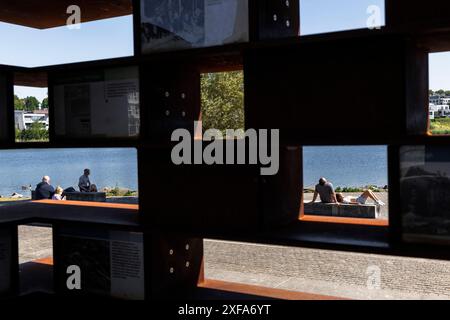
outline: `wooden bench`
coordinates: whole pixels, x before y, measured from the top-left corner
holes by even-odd
[[[313,203],[304,203],[304,214],[307,215],[325,216],[344,217],[359,218],[378,219],[380,216],[380,207],[375,205],[369,204],[362,205],[344,204],[337,205],[337,204],[324,203],[320,202]]]

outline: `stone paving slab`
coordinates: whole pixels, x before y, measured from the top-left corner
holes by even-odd
[[[23,263],[35,260],[49,257],[53,257],[52,229],[48,227],[36,226],[21,225],[18,229],[19,243],[19,263]]]
[[[354,299],[450,299],[450,262],[434,260],[387,256],[302,248],[242,243],[210,240],[205,240],[205,276],[212,279],[258,285],[303,292],[337,296]],[[380,271],[380,289],[369,289],[367,285],[369,268],[378,267]]]
[[[205,276],[210,279],[220,280],[318,294],[336,296],[353,299],[450,299],[450,262],[445,261],[388,256],[303,248],[255,244],[209,240],[205,240]],[[52,229],[47,227],[19,226],[19,243],[20,263],[52,256]],[[370,266],[377,266],[381,272],[381,289],[367,289],[368,276],[367,271]]]

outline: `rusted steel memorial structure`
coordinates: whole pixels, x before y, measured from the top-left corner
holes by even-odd
[[[198,298],[262,296],[280,298],[309,298],[299,293],[210,281],[203,276],[203,239],[207,238],[450,260],[450,178],[438,172],[448,172],[450,164],[450,137],[430,135],[428,125],[428,55],[433,52],[450,51],[450,2],[434,0],[422,1],[385,0],[386,23],[383,27],[301,36],[299,0],[193,0],[41,1],[29,0],[17,2],[3,1],[0,5],[0,21],[41,29],[66,25],[68,6],[76,4],[81,8],[83,22],[133,14],[134,34],[134,56],[123,58],[32,68],[0,65],[0,149],[133,147],[138,150],[139,205],[114,205],[102,203],[36,201],[0,207],[0,245],[4,253],[0,265],[0,292],[6,298],[23,295],[26,284],[19,276],[17,226],[26,223],[45,223],[52,225],[54,250],[52,271],[55,295],[101,296],[126,299]],[[173,129],[182,128],[194,132],[193,122],[201,119],[200,77],[202,73],[243,70],[244,80],[246,129],[280,129],[280,168],[275,176],[260,176],[260,165],[175,165],[171,159]],[[303,212],[302,146],[385,145],[388,149],[389,221],[382,223],[350,218],[305,218]],[[49,88],[50,140],[45,143],[16,143],[14,121],[14,84]],[[67,289],[67,268],[78,264],[82,273],[82,290]],[[109,109],[100,110],[90,97],[98,89],[108,99],[126,97]],[[322,104],[320,110],[315,109],[317,98],[333,102]],[[99,112],[109,113],[108,121],[99,116]]]

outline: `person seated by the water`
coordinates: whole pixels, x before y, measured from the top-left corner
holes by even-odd
[[[90,169],[86,169],[85,168],[84,173],[79,179],[79,183],[78,186],[80,190],[80,192],[90,192],[90,189],[91,183],[89,179],[90,171]]]
[[[57,187],[53,196],[52,195],[52,200],[66,200],[66,199],[63,195],[64,189],[63,191],[62,187],[58,186]]]
[[[45,176],[42,178],[42,182],[41,182],[36,186],[35,195],[36,200],[51,199],[53,195],[55,192],[54,188],[50,184],[51,180],[49,176]]]
[[[369,189],[370,190],[365,190],[359,197],[349,196],[345,196],[341,193],[337,193],[336,196],[337,200],[339,203],[355,205],[362,205],[366,204],[367,200],[370,199],[374,201],[376,205],[380,206],[384,206],[385,204],[384,202],[379,199],[373,191]]]
[[[333,203],[340,204],[337,200],[333,185],[324,178],[323,177],[319,179],[319,184],[316,185],[314,194],[313,199],[311,203],[315,202],[318,196],[320,196],[320,199],[322,203]]]
[[[93,183],[90,187],[89,192],[96,193],[98,192],[97,186],[94,184]]]

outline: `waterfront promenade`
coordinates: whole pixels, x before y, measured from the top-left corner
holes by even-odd
[[[205,274],[207,278],[295,291],[343,297],[353,299],[450,299],[450,262],[432,260],[385,256],[323,250],[230,242],[210,240],[205,240]],[[20,263],[51,257],[52,253],[52,236],[50,228],[41,227],[19,226]],[[380,290],[367,288],[367,269],[370,265],[380,267],[381,275]]]

